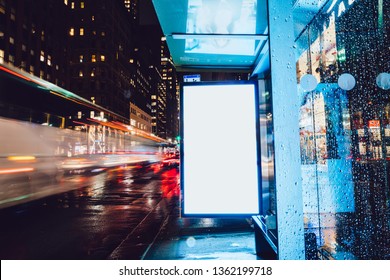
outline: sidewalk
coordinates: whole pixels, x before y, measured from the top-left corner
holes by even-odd
[[[255,260],[259,259],[255,252],[255,244],[254,231],[249,220],[242,218],[229,219],[217,218],[180,218],[178,209],[176,207],[165,221],[154,241],[145,252],[141,258],[145,260]]]

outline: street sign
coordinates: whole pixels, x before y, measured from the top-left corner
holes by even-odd
[[[192,75],[185,75],[183,76],[184,82],[200,82],[201,80],[200,74],[194,74]]]

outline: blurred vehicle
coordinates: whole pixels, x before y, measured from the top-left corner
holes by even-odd
[[[0,144],[0,206],[3,204],[13,204],[23,199],[32,198],[33,194],[39,192],[43,187],[52,185],[57,183],[62,174],[60,166],[62,158],[56,155],[54,149],[49,141],[43,141],[43,136],[50,138],[47,132],[47,127],[40,126],[7,119],[0,118]]]
[[[178,167],[180,164],[180,156],[178,154],[174,154],[172,155],[166,156],[161,162],[161,166],[164,167]]]
[[[63,174],[79,174],[90,171],[95,172],[118,166],[155,163],[161,161],[163,139],[128,124],[128,119],[62,88],[18,69],[8,64],[0,63],[0,208],[9,206],[67,190],[72,187],[72,180]]]

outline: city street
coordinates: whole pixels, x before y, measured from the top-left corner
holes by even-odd
[[[116,168],[102,173],[91,175],[73,175],[71,179],[79,183],[81,187],[75,190],[55,195],[25,204],[0,210],[0,259],[57,259],[61,260],[74,259],[113,259],[120,258],[119,246],[126,242],[127,253],[126,258],[140,259],[145,252],[150,247],[169,213],[178,205],[179,191],[178,180],[179,176],[178,169],[174,167],[161,169],[159,165],[141,168],[136,166]]]

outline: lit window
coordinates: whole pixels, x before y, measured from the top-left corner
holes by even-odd
[[[83,55],[80,55],[79,58],[79,62],[82,63],[83,61]]]
[[[47,65],[50,66],[51,66],[51,56],[48,56],[47,61]]]
[[[43,51],[41,51],[40,56],[40,60],[42,63],[45,59],[44,55],[45,55]]]
[[[34,74],[34,66],[30,66],[30,73],[33,74]]]
[[[95,70],[94,68],[91,72],[91,75],[89,76],[94,77],[95,75]]]
[[[93,22],[95,20],[95,16],[92,16],[91,20],[92,19]]]
[[[0,63],[4,63],[4,50],[0,50]]]
[[[10,44],[14,44],[14,38],[13,37],[9,37],[9,40]]]
[[[70,36],[74,36],[74,28],[70,28],[69,33]]]
[[[68,5],[68,0],[64,0],[64,4],[67,5]]]
[[[74,9],[75,7],[75,3],[73,2],[71,2],[71,9]]]
[[[105,60],[105,56],[103,55],[101,55],[100,59],[103,63]]]
[[[83,9],[84,9],[85,5],[84,2],[81,2],[80,4],[80,8]]]
[[[101,36],[105,37],[103,36],[105,36],[105,32],[103,30],[101,33]]]
[[[91,60],[91,62],[96,62],[96,55],[92,55]]]
[[[34,55],[34,50],[30,50],[30,54],[33,55]]]
[[[40,72],[40,78],[43,79],[44,77],[44,73],[42,69]]]
[[[84,28],[80,28],[80,36],[83,36],[84,34]]]
[[[81,69],[79,72],[79,77],[83,77],[83,71]]]
[[[134,63],[134,60],[132,59],[129,60],[130,63]]]
[[[27,50],[26,45],[22,44],[22,50],[25,51]]]

